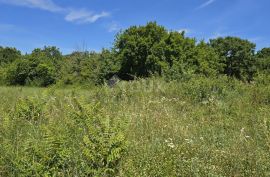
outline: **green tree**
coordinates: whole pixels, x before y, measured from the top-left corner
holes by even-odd
[[[120,68],[120,64],[114,59],[114,55],[111,50],[106,49],[102,49],[101,53],[93,52],[75,52],[67,57],[65,60],[65,64],[63,68],[63,78],[64,84],[70,84],[74,83],[81,84],[101,84],[115,74],[117,74]]]
[[[184,32],[180,33],[176,31],[168,31],[162,26],[157,25],[155,22],[151,22],[144,26],[133,26],[118,35],[114,47],[114,51],[116,55],[116,60],[121,63],[120,74],[127,76],[128,75],[133,75],[139,77],[148,77],[155,73],[160,76],[164,76],[170,80],[178,79],[191,74],[215,75],[221,69],[222,65],[216,52],[205,43],[201,42],[196,46],[196,39],[185,37]]]
[[[195,73],[197,74],[201,74],[207,76],[214,76],[221,72],[223,70],[224,66],[225,65],[221,62],[220,58],[213,48],[208,45],[203,41],[201,41],[196,47],[196,51],[194,63],[193,63],[195,66]]]
[[[91,57],[90,60],[84,61],[82,67],[82,75],[87,78],[95,84],[103,84],[105,79],[106,80],[107,80],[115,74],[117,74],[120,68],[120,66],[119,62],[116,61],[118,60],[114,60],[114,56],[112,52],[111,51],[107,49],[104,49],[100,52],[102,53],[96,54],[97,55]]]
[[[0,47],[0,64],[1,66],[12,63],[12,62],[21,57],[21,52],[15,48],[8,47],[2,48],[4,47]]]
[[[38,60],[42,60],[52,62],[52,63],[55,67],[57,72],[58,77],[59,77],[61,69],[61,65],[63,64],[63,56],[59,49],[60,48],[58,48],[54,46],[46,46],[42,49],[38,48],[33,50],[31,54],[32,57],[38,59]]]
[[[63,63],[62,68],[62,77],[61,79],[63,83],[68,85],[71,84],[93,84],[94,82],[92,78],[93,77],[94,70],[99,66],[98,63],[98,59],[100,54],[95,52],[90,52],[86,51],[84,52],[80,52],[76,51],[71,54],[66,56]]]
[[[179,79],[183,77],[187,74],[193,73],[195,69],[194,63],[195,57],[195,52],[196,43],[195,39],[190,38],[186,37],[185,36],[184,32],[181,33],[174,31],[170,32],[168,32],[167,35],[155,49],[153,53],[157,58],[162,59],[158,61],[158,62],[161,67],[161,72],[167,79],[172,80]]]
[[[6,77],[5,80],[8,85],[25,85],[30,72],[31,72],[31,68],[30,63],[26,60],[20,59],[18,59],[12,63],[7,69],[6,73]]]
[[[37,48],[32,51],[31,55],[35,57],[45,57],[52,60],[58,60],[62,59],[62,55],[60,51],[57,47],[53,46],[45,46],[43,49]]]
[[[225,66],[222,73],[223,73],[229,76],[234,77],[238,79],[250,81],[252,78],[256,70],[254,63],[255,63],[255,56],[254,58],[255,49],[256,45],[247,40],[244,40],[237,37],[227,37],[223,38],[219,38],[210,40],[210,46],[213,47],[218,54],[222,61]]]
[[[117,35],[115,44],[114,45],[114,50],[117,56],[116,60],[120,60],[121,64],[120,73],[121,74],[126,76],[131,75],[139,77],[145,77],[149,76],[154,73],[157,72],[156,67],[157,62],[155,57],[153,57],[152,51],[153,47],[154,47],[160,43],[164,37],[168,35],[168,31],[163,27],[158,25],[154,22],[150,22],[145,26],[133,26],[121,33]],[[162,59],[159,56],[158,60]]]
[[[266,73],[270,73],[270,48],[265,48],[261,49],[261,50],[257,52],[256,57],[257,61],[256,59],[256,65],[259,72]]]
[[[42,55],[44,54],[42,52],[38,53],[37,50],[39,49],[35,49],[32,54],[28,55],[16,60],[7,68],[6,75],[6,79],[7,84],[12,85],[25,85],[40,86],[45,87],[50,85],[56,83],[58,73],[57,72],[57,66],[54,60],[53,60],[46,55]]]

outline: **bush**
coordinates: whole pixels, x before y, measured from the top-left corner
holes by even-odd
[[[56,69],[54,65],[49,61],[44,61],[36,59],[29,57],[25,57],[27,58],[19,59],[17,60],[8,67],[6,73],[5,80],[8,85],[29,85],[34,86],[45,87],[53,84],[56,83]]]
[[[105,117],[101,113],[100,115],[99,106],[90,106],[84,105],[75,99],[75,101],[78,111],[72,113],[72,117],[81,125],[84,130],[83,135],[83,140],[80,147],[82,151],[83,155],[83,161],[85,165],[85,173],[89,176],[115,176],[118,172],[119,164],[123,154],[126,148],[126,144],[124,135],[119,131],[119,127],[113,125],[113,120]]]

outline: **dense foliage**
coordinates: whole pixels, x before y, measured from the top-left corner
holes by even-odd
[[[254,74],[256,70],[255,59],[255,49],[256,45],[252,43],[247,40],[243,40],[239,38],[233,37],[227,37],[225,38],[221,38],[210,40],[210,44],[215,50],[219,56],[225,67],[224,68],[222,72],[223,73],[229,76],[232,76],[238,79],[244,80],[248,80],[248,81],[252,80]]]
[[[258,52],[257,55],[256,61],[257,63],[257,67],[260,72],[263,72],[267,74],[270,74],[270,48],[264,48]]]
[[[144,78],[154,76],[164,77],[168,80],[177,80],[185,78],[189,78],[193,75],[201,75],[209,77],[215,77],[219,75],[225,75],[249,82],[253,81],[255,76],[269,73],[270,63],[270,48],[264,48],[256,53],[255,50],[256,45],[249,41],[235,37],[230,37],[211,39],[208,43],[191,38],[185,36],[184,32],[170,31],[154,22],[151,22],[144,26],[133,26],[121,32],[117,35],[112,49],[104,49],[100,52],[76,51],[68,55],[62,55],[58,48],[54,47],[45,47],[42,49],[34,49],[31,54],[21,55],[20,51],[13,48],[7,48],[0,47],[0,84],[5,85],[25,85],[46,87],[53,84],[66,85],[93,85],[102,84],[111,77],[116,74],[123,80],[132,80],[136,78]]]

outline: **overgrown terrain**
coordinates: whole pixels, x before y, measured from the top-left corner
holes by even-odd
[[[210,78],[196,76],[187,80],[168,82],[161,78],[143,79],[131,82],[121,82],[113,88],[105,86],[97,86],[86,89],[71,88],[67,89],[51,88],[0,87],[0,176],[146,176],[240,176],[270,176],[270,89],[269,80],[257,77],[253,82],[248,84],[228,77]]]
[[[256,45],[250,41],[236,37],[221,37],[207,41],[198,41],[194,38],[186,37],[184,32],[171,31],[153,21],[144,26],[133,26],[119,33],[111,49],[104,49],[100,52],[77,51],[64,56],[57,47],[47,47],[34,49],[30,54],[23,54],[15,48],[0,47],[0,176],[132,176],[158,177],[187,176],[270,176],[270,48],[264,48],[256,51]],[[114,86],[106,84],[111,77],[121,80]]]

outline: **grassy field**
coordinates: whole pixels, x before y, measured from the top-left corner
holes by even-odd
[[[193,176],[270,176],[270,85],[264,84],[247,84],[225,78],[213,79],[197,78],[181,83],[173,82],[167,83],[160,79],[139,80],[132,82],[122,82],[113,88],[103,86],[84,89],[33,88],[5,87],[0,87],[0,176],[133,176],[158,177]]]

